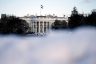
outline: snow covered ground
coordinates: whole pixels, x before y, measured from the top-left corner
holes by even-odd
[[[41,36],[35,37],[31,37],[25,36],[27,37],[14,36],[16,35],[2,36],[1,34],[0,39],[0,64],[96,64],[96,29],[91,27],[87,28],[80,28],[76,30],[72,31],[62,30],[64,31],[52,31],[45,36],[41,37]]]

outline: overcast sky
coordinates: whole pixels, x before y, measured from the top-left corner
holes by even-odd
[[[41,9],[41,13],[42,15],[49,14],[56,14],[58,16],[63,16],[65,13],[65,15],[69,15],[71,12],[74,6],[76,6],[79,12],[82,13],[82,12],[89,13],[92,9],[96,9],[96,0],[0,0],[0,14],[4,13],[8,14],[12,14],[18,16],[23,16],[29,14],[30,15],[34,15],[32,14],[37,15],[35,14],[40,15],[40,5],[43,5],[44,7],[42,11]]]

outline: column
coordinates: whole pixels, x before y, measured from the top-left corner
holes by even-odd
[[[32,22],[32,32],[34,32],[34,22]]]
[[[42,21],[42,31],[44,34],[44,21]]]
[[[34,27],[35,31],[34,29],[35,33],[37,33],[37,29],[36,26],[37,22],[35,20],[34,25],[35,29]]]
[[[39,26],[38,30],[39,28],[39,34],[41,29],[40,26],[40,20],[39,22]]]

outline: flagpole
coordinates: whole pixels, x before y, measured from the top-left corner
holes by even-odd
[[[41,15],[41,4],[40,6],[40,17]]]
[[[43,5],[41,5],[40,8],[40,16],[43,8]]]
[[[40,17],[41,15],[42,9],[42,5],[40,5]]]

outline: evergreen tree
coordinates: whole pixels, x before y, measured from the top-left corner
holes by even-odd
[[[6,15],[3,14],[1,17],[0,28],[0,32],[5,34],[6,32],[6,34],[11,33],[20,34],[24,34],[28,32],[29,25],[28,24],[26,21],[14,16],[10,16]]]
[[[76,7],[74,7],[71,15],[68,20],[68,24],[69,28],[75,28],[81,25],[83,23],[81,23],[84,18],[84,16],[80,14],[79,15]]]

